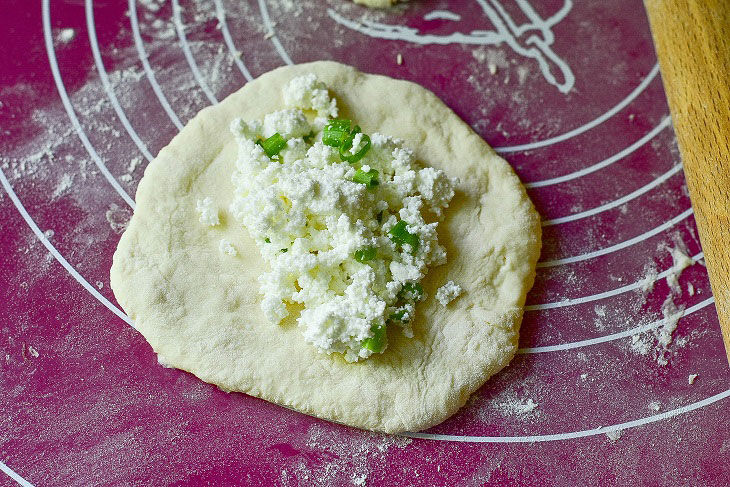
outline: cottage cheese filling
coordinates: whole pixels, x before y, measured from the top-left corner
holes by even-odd
[[[337,114],[336,101],[330,97],[326,86],[312,74],[292,79],[284,89],[285,109],[266,115],[263,120],[234,120],[230,127],[238,142],[239,153],[232,179],[235,193],[230,209],[233,215],[250,233],[271,270],[260,277],[262,308],[268,320],[277,324],[289,314],[288,303],[305,305],[297,320],[305,341],[322,351],[342,353],[347,361],[356,361],[384,351],[387,346],[386,326],[397,325],[406,336],[413,336],[410,324],[414,316],[416,303],[425,298],[420,282],[430,267],[446,263],[446,252],[438,242],[436,227],[454,193],[454,183],[440,170],[418,167],[411,150],[403,146],[403,141],[378,133],[368,135],[352,132],[351,147],[343,151],[322,142],[325,128]],[[277,134],[281,135],[280,148],[275,155],[267,155],[266,140]],[[342,158],[365,152],[365,156],[352,164]],[[206,204],[200,219],[212,225],[212,219],[204,218]]]

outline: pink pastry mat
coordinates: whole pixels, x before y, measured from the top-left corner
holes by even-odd
[[[670,250],[679,246],[699,261],[701,252],[642,2],[546,0],[414,1],[389,11],[372,12],[343,0],[300,2],[292,0],[128,0],[5,0],[0,38],[0,183],[0,453],[0,485],[367,485],[729,485],[730,479],[727,402],[729,372],[705,268],[699,262],[683,272],[672,301],[684,313],[666,351],[658,343],[657,331],[670,289],[661,273],[673,266]],[[509,367],[482,387],[456,416],[417,437],[374,434],[326,422],[239,393],[228,394],[181,371],[161,367],[144,339],[125,320],[108,285],[111,259],[146,164],[198,110],[234,92],[248,80],[287,62],[302,62],[330,58],[373,72],[416,81],[437,93],[515,167],[544,218],[544,253],[521,333],[521,352]],[[636,283],[654,268],[660,276],[652,292],[642,293]]]

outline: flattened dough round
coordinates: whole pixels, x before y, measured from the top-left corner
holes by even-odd
[[[226,390],[243,392],[305,413],[365,429],[394,432],[422,430],[451,416],[489,377],[507,365],[516,352],[524,299],[533,282],[540,245],[540,219],[511,167],[431,92],[413,83],[363,73],[332,61],[281,67],[256,79],[217,105],[202,110],[148,166],[138,188],[134,215],[118,246],[111,271],[111,285],[118,300],[164,363],[187,371]],[[405,338],[395,326],[388,331],[389,347],[385,353],[351,365],[338,354],[321,354],[304,341],[296,325],[296,309],[281,327],[267,323],[260,308],[258,276],[267,269],[247,231],[227,212],[233,193],[231,178],[238,146],[227,128],[233,118],[256,119],[283,107],[282,88],[293,77],[312,72],[325,82],[340,106],[340,116],[356,120],[366,133],[380,132],[404,139],[422,165],[439,168],[460,179],[454,198],[438,228],[439,240],[448,251],[448,264],[431,269],[423,284],[429,298],[418,305],[413,338]],[[210,195],[220,209],[221,225],[209,228],[198,221],[196,201]],[[450,279],[463,287],[464,293],[445,308],[435,301],[436,290]],[[238,257],[227,256],[218,250],[221,237],[232,241],[238,250]]]

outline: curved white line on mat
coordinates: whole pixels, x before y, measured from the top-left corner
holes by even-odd
[[[234,62],[247,81],[251,81],[254,79],[242,61],[241,61],[239,52],[235,47],[235,45],[228,28],[224,9],[222,4],[222,0],[214,0],[216,8],[216,15],[226,44],[233,58]]]
[[[640,196],[661,184],[682,170],[682,163],[676,165],[671,169],[647,184],[629,194],[610,202],[591,209],[563,217],[542,221],[542,227],[565,223],[589,217],[619,206]]]
[[[58,91],[65,109],[83,145],[102,174],[129,206],[134,209],[135,203],[116,180],[106,167],[104,163],[90,142],[77,117],[71,103],[62,80],[55,53],[51,32],[50,9],[50,0],[43,0],[42,5],[42,17],[46,51],[48,56],[52,74]]]
[[[580,438],[620,431],[660,421],[672,418],[701,408],[726,398],[730,395],[730,389],[704,399],[663,413],[662,413],[631,421],[592,429],[563,433],[541,435],[519,436],[467,436],[421,433],[405,433],[401,435],[417,439],[445,441],[479,443],[526,443],[567,440]]]
[[[147,160],[150,161],[154,158],[131,125],[114,92],[105,69],[101,55],[96,34],[93,7],[93,0],[85,0],[85,8],[88,33],[93,56],[102,84],[115,111],[126,131]]]
[[[184,53],[185,57],[198,84],[201,88],[211,104],[216,104],[219,102],[208,86],[203,77],[193,56],[184,31],[184,27],[182,23],[180,15],[182,10],[178,0],[172,0],[173,22],[175,26],[180,43]]]
[[[141,61],[148,80],[154,92],[168,116],[178,130],[182,130],[183,125],[175,113],[172,108],[157,82],[151,67],[149,63],[147,54],[145,50],[139,27],[135,0],[128,0],[130,23],[131,23],[133,36],[140,61]]]
[[[118,308],[97,291],[98,290],[82,277],[55,248],[46,237],[29,214],[21,202],[12,188],[3,171],[0,168],[0,182],[18,211],[36,236],[59,263],[66,269],[69,274],[99,301],[103,304],[117,316],[133,327],[131,319]],[[50,1],[44,0],[44,3]]]
[[[575,256],[552,260],[548,261],[538,262],[537,267],[542,268],[552,267],[592,259],[596,257],[612,253],[645,240],[673,226],[693,213],[693,209],[691,207],[668,221],[658,226],[653,229],[628,240],[619,243],[608,247],[591,252]]]
[[[528,305],[524,307],[525,311],[534,311],[550,309],[575,305],[598,300],[624,293],[637,289],[645,283],[643,279],[630,284],[625,285],[618,288],[603,292],[577,298],[561,300],[561,301],[540,304]],[[667,277],[673,269],[672,266],[656,276],[654,282]],[[696,262],[704,258],[704,253],[700,252],[692,257],[692,261]]]
[[[637,150],[657,135],[664,129],[671,126],[671,119],[668,115],[656,126],[649,132],[632,144],[619,152],[600,162],[574,172],[565,175],[544,180],[524,183],[524,186],[529,189],[543,187],[557,184],[576,179],[604,168],[629,155]]]
[[[511,146],[495,147],[494,149],[499,152],[506,153],[531,150],[559,143],[579,135],[599,125],[615,115],[627,106],[646,89],[649,84],[656,78],[659,71],[659,65],[656,63],[650,72],[633,91],[617,104],[600,116],[589,122],[563,134],[539,141],[525,144]]]
[[[531,354],[570,350],[612,341],[633,336],[637,334],[655,329],[659,327],[663,324],[663,320],[658,320],[651,323],[620,332],[590,339],[556,345],[532,347],[523,348],[519,349],[517,353],[522,354]],[[714,297],[710,297],[699,303],[685,310],[681,316],[684,317],[689,315],[714,303]]]
[[[23,487],[34,487],[34,486],[18,474],[11,469],[7,465],[0,461],[0,470],[6,474],[20,485]]]
[[[272,34],[270,39],[282,60],[288,65],[294,64],[276,35],[273,24],[272,24],[266,4],[265,0],[258,0],[259,7],[264,25],[268,34]]]

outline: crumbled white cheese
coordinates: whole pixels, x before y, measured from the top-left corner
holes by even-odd
[[[238,254],[237,250],[229,240],[225,239],[221,239],[219,244],[219,248],[220,252],[234,257]]]
[[[436,294],[436,298],[442,306],[445,306],[458,297],[462,292],[462,288],[456,284],[452,281],[448,281],[448,282],[437,290]]]
[[[688,383],[689,385],[693,385],[695,381],[699,374],[690,374],[688,377]]]
[[[328,117],[332,118],[337,117],[338,111],[335,99],[330,98],[326,85],[323,82],[319,81],[314,74],[309,74],[292,79],[287,85],[284,90],[284,101],[287,106],[307,110],[315,110],[319,116]]]
[[[239,155],[233,175],[234,195],[230,210],[236,220],[242,223],[256,242],[271,270],[260,277],[263,311],[268,320],[276,324],[288,315],[286,304],[297,303],[305,305],[297,321],[305,339],[322,351],[343,353],[348,361],[366,358],[374,352],[362,343],[374,336],[376,328],[387,323],[399,325],[406,336],[413,336],[410,326],[417,301],[426,298],[419,283],[430,267],[446,263],[446,250],[438,243],[437,222],[427,223],[422,212],[428,210],[440,218],[454,194],[454,182],[440,170],[418,167],[412,151],[403,146],[403,141],[376,133],[370,134],[371,146],[362,160],[353,164],[341,161],[339,150],[321,143],[321,130],[337,112],[336,101],[329,96],[326,86],[312,74],[292,79],[283,90],[286,109],[266,115],[262,121],[234,120],[230,127],[238,142]],[[256,142],[275,133],[283,135],[288,144],[272,160]],[[391,239],[390,230],[401,221],[405,222],[407,232],[418,237],[418,245],[398,244]],[[376,170],[379,184],[371,188],[352,180],[358,168],[364,172]],[[353,139],[353,155],[366,143],[365,135],[358,134]],[[364,261],[355,254],[371,248],[376,249],[375,257]]]
[[[218,210],[210,197],[206,197],[202,200],[198,200],[196,205],[196,209],[200,214],[199,221],[204,224],[211,226],[218,225],[220,222],[218,212]]]

